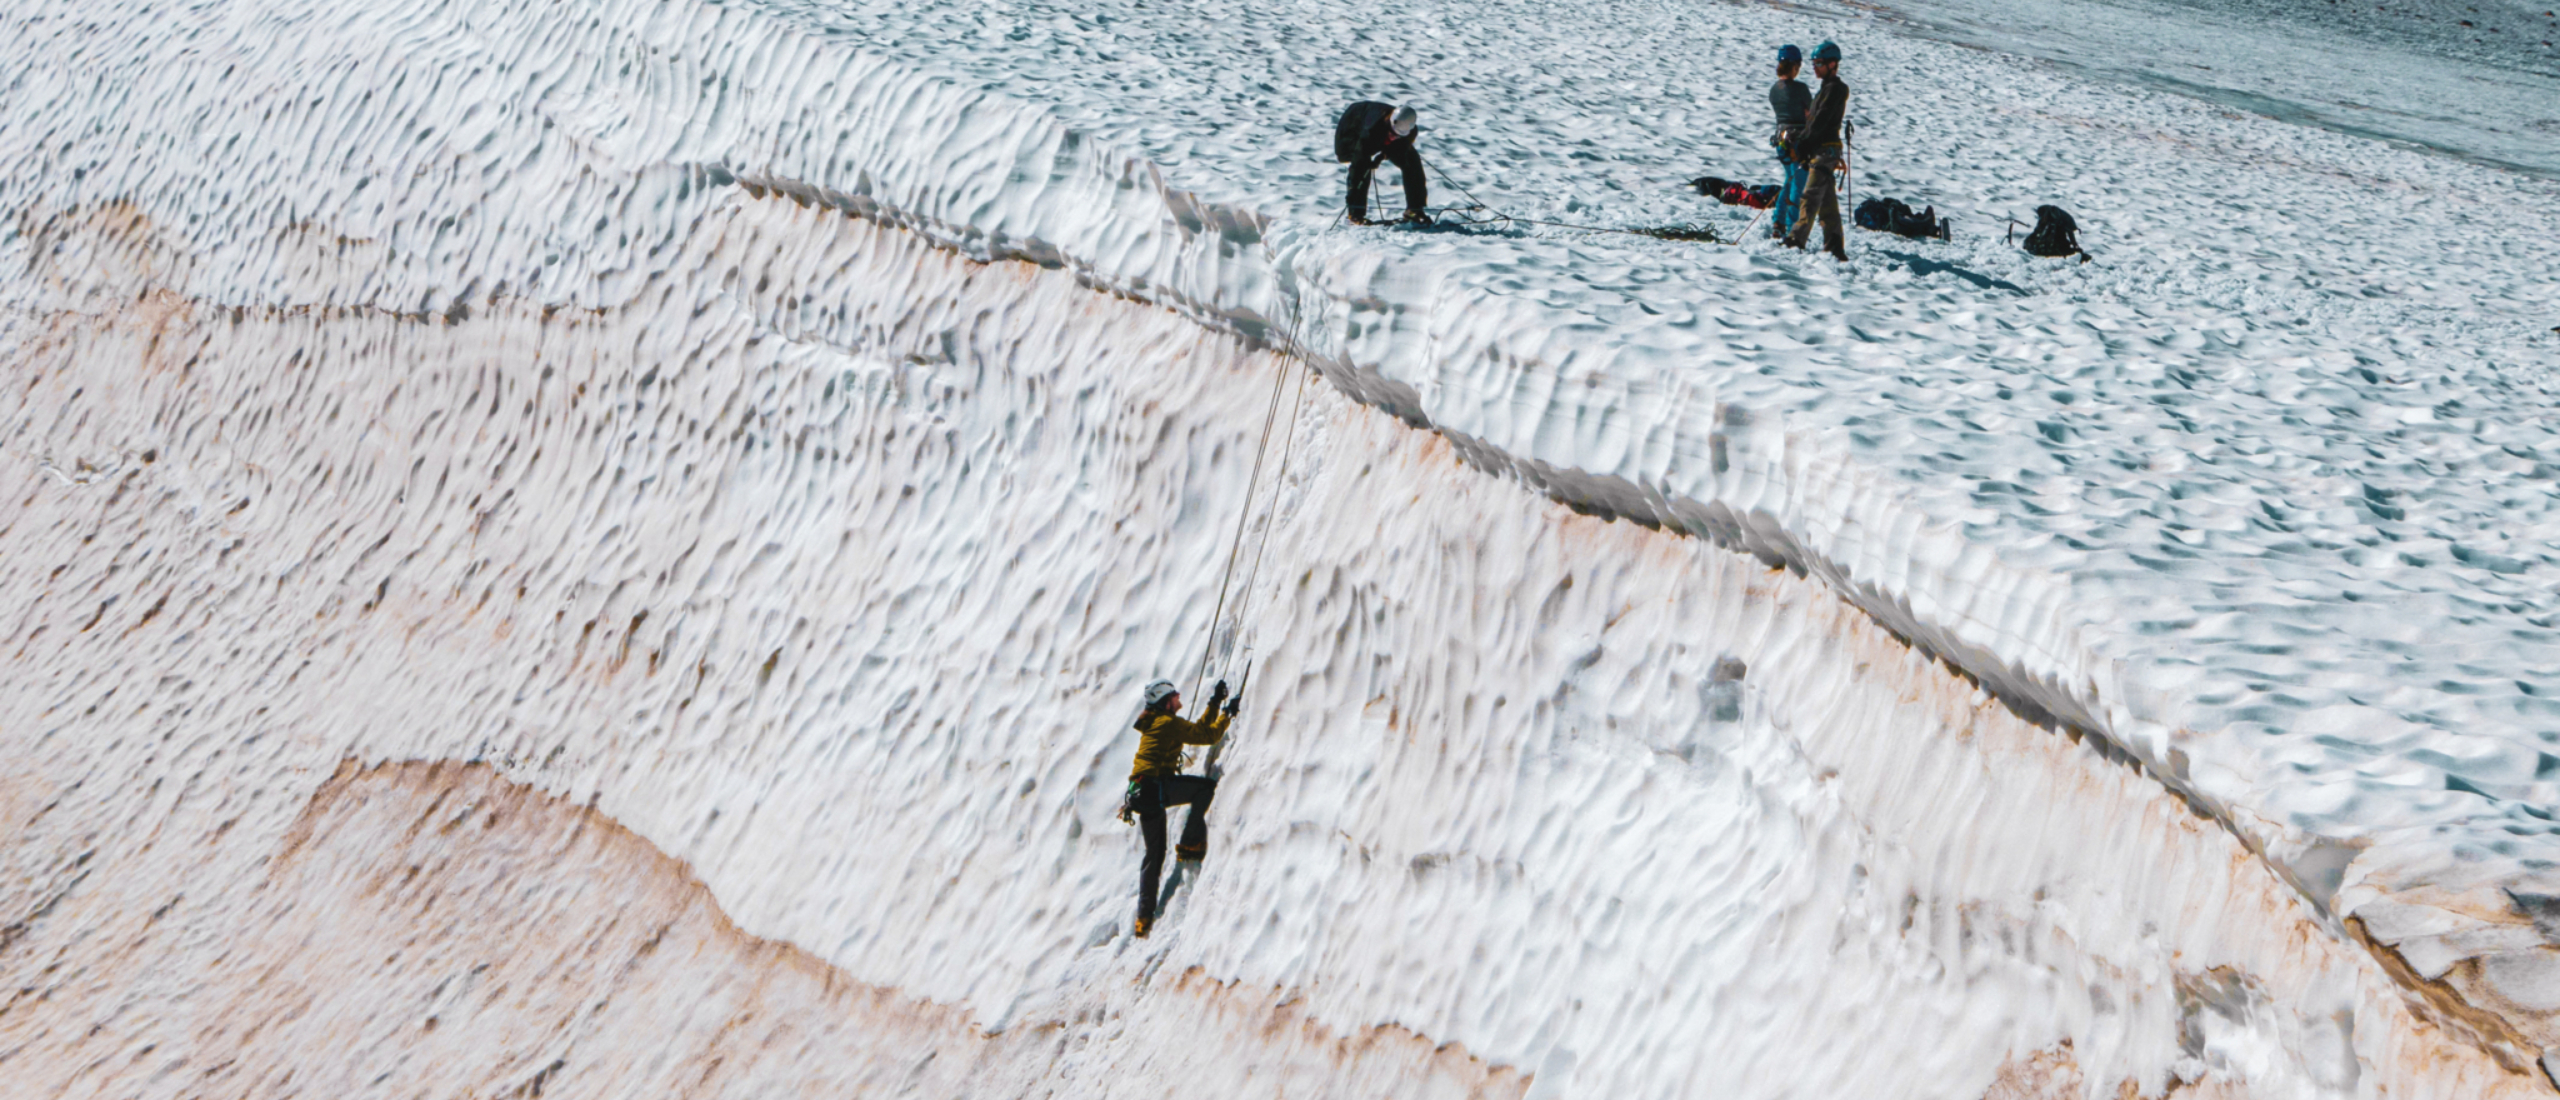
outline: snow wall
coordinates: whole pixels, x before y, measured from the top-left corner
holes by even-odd
[[[1643,431],[1561,344],[1607,339],[1527,308],[1487,308],[1410,256],[1310,248],[1292,227],[1171,188],[1151,165],[1029,107],[918,72],[751,6],[469,2],[360,14],[321,4],[16,4],[5,143],[9,505],[1,512],[0,1059],[29,1095],[1364,1095],[2045,1097],[2545,1095],[2541,991],[2527,918],[2462,904],[2473,882],[2360,896],[2470,970],[2416,969],[2339,899],[2348,848],[2252,811],[2198,780],[2047,574],[2009,564],[1863,481],[1856,460],[1739,401],[1692,393]],[[1139,684],[1195,670],[1206,639],[1217,668],[1254,669],[1206,862],[1148,941],[1127,935],[1137,842],[1114,818]],[[1221,569],[1240,529],[1248,551],[1214,632]]]

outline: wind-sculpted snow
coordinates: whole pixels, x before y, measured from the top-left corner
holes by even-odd
[[[1790,254],[1541,231],[1366,234],[1330,225],[1329,112],[1358,93],[1419,100],[1446,178],[1513,212],[1616,225],[1708,217],[1667,186],[1697,164],[1759,165],[1753,85],[1764,42],[1852,32],[1762,9],[1491,5],[1440,18],[1416,7],[559,5],[479,1],[366,12],[316,4],[23,4],[11,14],[4,345],[23,402],[0,443],[26,489],[0,531],[10,661],[12,986],[60,1006],[0,1022],[67,1089],[103,1051],[222,1050],[155,1001],[231,989],[177,964],[158,987],[57,976],[87,952],[190,960],[271,892],[324,891],[267,870],[327,808],[342,761],[476,761],[538,819],[584,803],[687,865],[736,924],[854,982],[961,1013],[916,1043],[1059,1032],[1077,1053],[1003,1056],[1096,1093],[1135,1067],[1253,1085],[1256,1024],[1193,1042],[1142,1000],[1177,974],[1293,1010],[1309,1035],[1417,1035],[1338,1069],[1335,1088],[1804,1095],[2160,1094],[2175,1081],[2276,1095],[2473,1095],[2543,1087],[2520,1072],[2559,1038],[2545,925],[2560,765],[2551,706],[2554,255],[2547,183],[1883,37],[1855,42],[1865,189],[1897,191],[1959,214],[1957,244],[1860,243],[1853,275]],[[1226,668],[1256,646],[1256,687],[1210,867],[1144,952],[1120,936],[1133,852],[1112,816],[1134,686],[1197,662],[1237,510],[1272,516],[1271,560],[1213,645]],[[1314,393],[1287,483],[1247,484],[1268,377],[1301,360],[1375,411]],[[2057,199],[2088,214],[2097,266],[2035,264],[1990,237],[1991,213]],[[584,1086],[527,1046],[536,1090]]]
[[[2457,1038],[2221,828],[2099,748],[2032,726],[1814,581],[1677,534],[1581,516],[1465,466],[1442,439],[1317,388],[1292,422],[1296,457],[1247,510],[1261,578],[1238,593],[1255,675],[1206,863],[1148,942],[1126,938],[1134,840],[1113,818],[1137,684],[1198,659],[1220,556],[1278,357],[1028,264],[975,265],[902,230],[733,189],[682,238],[645,304],[571,311],[504,296],[462,317],[226,305],[153,284],[173,241],[126,207],[62,218],[38,285],[148,286],[123,309],[31,308],[13,326],[27,401],[7,454],[27,492],[7,525],[6,893],[7,1043],[21,1086],[43,1095],[763,1095],[809,1091],[1107,1095],[1170,1080],[1216,1095],[2165,1095],[2533,1096],[2541,1089]],[[794,314],[811,295],[842,306],[818,341]]]
[[[1577,234],[1365,236],[1322,228],[1338,170],[1322,162],[1328,112],[1355,94],[1419,103],[1439,180],[1516,215],[1648,226],[1702,215],[1672,184],[1700,162],[1746,176],[1763,159],[1756,91],[1768,42],[1854,36],[1857,28],[1780,13],[1638,4],[1308,7],[1268,16],[1237,5],[801,5],[798,17],[974,83],[1047,104],[1075,125],[1137,147],[1181,185],[1222,203],[1297,214],[1267,231],[1281,264],[1327,297],[1315,307],[1357,392],[1452,434],[1480,458],[1581,505],[1717,536],[1824,576],[1889,625],[1979,676],[2025,707],[2104,734],[2268,853],[2318,903],[2347,916],[2380,893],[2400,895],[2501,951],[2526,1004],[2560,963],[2507,894],[2560,895],[2550,803],[2560,796],[2555,670],[2553,392],[2560,271],[2554,184],[2152,94],[2073,83],[2017,61],[1873,35],[1854,43],[1863,190],[1928,200],[1959,219],[1959,244],[1868,244],[1855,278],[1768,254]],[[1998,220],[2047,200],[2082,212],[2099,266],[2035,262],[1997,240]],[[2424,946],[2428,978],[2484,952]]]

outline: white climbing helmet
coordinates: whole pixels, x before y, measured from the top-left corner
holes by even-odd
[[[1418,125],[1418,115],[1411,106],[1397,106],[1391,117],[1391,124],[1395,133],[1400,137],[1412,134]]]
[[[1155,708],[1166,698],[1177,694],[1179,688],[1169,680],[1158,680],[1146,686],[1143,696],[1145,705],[1149,708]]]

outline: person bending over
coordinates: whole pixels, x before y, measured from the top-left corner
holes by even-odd
[[[1164,852],[1167,808],[1186,804],[1191,807],[1176,850],[1178,860],[1197,861],[1206,857],[1207,815],[1217,782],[1213,777],[1179,774],[1184,745],[1212,745],[1222,738],[1241,701],[1229,699],[1225,681],[1216,683],[1201,722],[1180,717],[1182,700],[1174,683],[1160,680],[1148,685],[1144,693],[1145,708],[1133,726],[1142,733],[1121,818],[1137,817],[1144,843],[1134,935],[1148,937],[1155,916]]]
[[[1406,201],[1403,222],[1427,221],[1428,191],[1427,176],[1415,145],[1419,119],[1412,107],[1365,101],[1348,106],[1337,121],[1336,159],[1349,165],[1347,204],[1349,221],[1366,226],[1369,189],[1372,177],[1381,160],[1392,162],[1401,170]]]

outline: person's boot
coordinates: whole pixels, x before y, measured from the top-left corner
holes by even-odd
[[[1198,862],[1204,860],[1206,850],[1205,845],[1188,845],[1178,844],[1175,849],[1175,856],[1178,861]]]
[[[1133,933],[1135,938],[1149,938],[1153,921],[1153,917],[1143,916],[1135,919]]]

